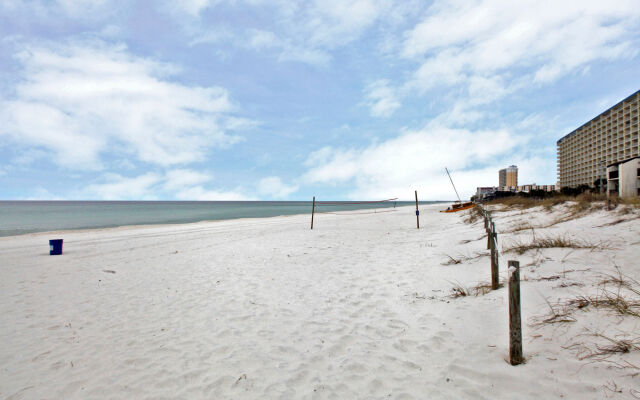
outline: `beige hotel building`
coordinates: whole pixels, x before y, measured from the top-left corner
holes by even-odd
[[[606,171],[608,166],[624,162],[640,155],[639,146],[639,132],[640,90],[639,90],[557,141],[558,169],[558,178],[560,187],[576,187],[583,184],[593,187],[595,181],[601,178],[607,179]]]
[[[506,186],[510,187],[514,187],[518,186],[518,169],[516,165],[512,165],[507,168],[499,170],[499,186],[502,187]]]

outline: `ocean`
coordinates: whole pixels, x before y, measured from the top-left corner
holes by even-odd
[[[298,214],[310,214],[312,206],[311,201],[0,201],[0,237],[50,231],[80,229],[90,229],[134,225],[161,224],[171,224],[243,218],[259,218]],[[318,205],[315,212],[324,212],[389,208],[414,204],[413,202],[391,202],[380,203],[344,202],[338,205]],[[434,202],[419,202],[425,204]]]

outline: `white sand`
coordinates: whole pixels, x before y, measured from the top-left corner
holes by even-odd
[[[590,332],[620,337],[640,337],[640,319],[589,308],[575,312],[576,322],[535,327],[532,322],[549,311],[548,302],[599,292],[597,282],[617,264],[624,273],[640,281],[640,222],[635,214],[621,216],[603,211],[545,229],[535,229],[536,236],[559,232],[612,245],[612,250],[553,249],[500,256],[501,277],[505,275],[507,258],[520,260],[524,280],[522,287],[524,350],[528,363],[515,367],[508,364],[507,290],[501,289],[482,296],[451,299],[448,294],[455,283],[470,287],[489,280],[490,269],[482,223],[463,224],[464,214],[440,214],[434,205],[421,208],[421,230],[415,230],[415,213],[409,206],[392,213],[317,216],[315,230],[309,230],[309,216],[300,216],[40,234],[0,238],[0,398],[7,399],[299,399],[463,399],[640,398],[640,368],[640,350],[594,362],[575,343],[604,344]],[[498,231],[507,231],[519,221],[542,224],[561,214],[561,207],[552,215],[539,210],[495,214]],[[64,256],[48,256],[48,239],[64,237]],[[517,236],[529,241],[531,230],[498,236],[502,245]],[[443,265],[448,259],[480,255],[456,265]],[[630,219],[613,226],[597,227],[621,218]],[[557,275],[556,280],[532,280]]]

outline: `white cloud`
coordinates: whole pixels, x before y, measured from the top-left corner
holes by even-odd
[[[63,197],[56,195],[53,194],[48,190],[42,187],[37,187],[30,193],[32,194],[28,196],[23,200],[65,200]]]
[[[0,10],[8,14],[14,13],[22,17],[27,16],[32,22],[36,20],[48,23],[59,23],[61,19],[72,19],[76,22],[83,21],[90,21],[93,23],[110,17],[124,5],[107,0],[32,0],[28,1],[22,0],[3,0],[0,4]]]
[[[310,155],[307,161],[308,171],[301,179],[306,183],[339,184],[349,183],[355,188],[349,195],[352,199],[397,197],[408,198],[414,189],[418,189],[423,199],[452,199],[454,195],[443,168],[448,167],[454,172],[458,190],[467,198],[474,192],[476,187],[492,184],[495,175],[502,164],[499,160],[510,155],[525,140],[506,130],[471,131],[464,129],[453,129],[435,125],[430,125],[421,130],[404,132],[396,138],[361,149],[344,149],[324,148]]]
[[[162,181],[162,175],[150,172],[136,177],[126,177],[116,174],[106,174],[104,177],[105,182],[92,184],[87,186],[80,195],[83,198],[105,200],[153,200],[157,199],[153,189],[157,185]]]
[[[249,46],[256,49],[272,48],[275,47],[280,46],[280,41],[274,33],[269,31],[259,30],[255,30],[250,33]]]
[[[202,201],[238,201],[257,200],[253,197],[247,196],[244,191],[240,188],[230,191],[219,191],[206,189],[201,186],[193,186],[195,187],[186,188],[181,190],[176,193],[176,198],[181,200]]]
[[[247,191],[239,187],[233,190],[212,190],[202,186],[213,178],[208,174],[188,169],[174,169],[165,173],[149,172],[136,176],[129,177],[111,173],[104,174],[97,183],[91,184],[74,194],[75,198],[106,200],[155,200],[159,198],[174,198],[178,200],[191,200],[195,201],[214,200],[251,200],[255,198],[246,195]]]
[[[310,48],[306,48],[302,45],[297,47],[285,47],[278,57],[278,61],[294,61],[308,64],[316,66],[327,66],[331,59],[331,57],[328,52],[322,50]]]
[[[235,39],[234,35],[231,30],[224,27],[213,27],[206,30],[206,31],[195,36],[189,43],[190,46],[201,44],[210,43],[216,44],[226,42]]]
[[[295,193],[299,189],[299,185],[290,185],[284,184],[280,178],[276,176],[264,177],[266,178],[261,179],[258,185],[258,193],[263,196],[275,199],[282,200],[286,199],[290,194]]]
[[[406,34],[402,55],[420,62],[412,84],[424,91],[440,85],[468,84],[469,79],[488,79],[508,91],[514,77],[526,76],[528,84],[545,83],[555,80],[568,73],[581,70],[595,60],[631,57],[638,53],[638,28],[640,21],[640,9],[636,0],[623,0],[616,2],[615,6],[599,0],[576,0],[559,2],[550,0],[526,0],[515,2],[507,2],[500,0],[488,0],[471,3],[459,0],[450,0],[436,3],[429,9],[426,17]],[[494,85],[491,89],[496,97],[503,95],[500,88]]]
[[[390,117],[397,109],[401,107],[401,104],[394,89],[389,86],[389,80],[379,80],[367,86],[365,89],[366,104],[370,107],[370,114],[375,117]]]
[[[171,170],[166,173],[164,186],[166,190],[171,191],[179,189],[183,189],[205,183],[211,180],[212,176],[208,174],[188,169],[174,169],[176,170]]]
[[[312,47],[305,46],[293,43],[293,41],[282,39],[272,32],[260,30],[254,30],[249,32],[248,38],[248,42],[241,42],[240,44],[259,51],[271,51],[275,50],[278,54],[278,61],[295,61],[317,66],[327,66],[331,58],[329,54],[322,50]]]
[[[220,0],[185,0],[175,1],[171,0],[165,2],[165,8],[175,13],[185,13],[191,16],[197,16],[204,10],[217,4],[221,2]]]
[[[103,8],[110,2],[107,0],[57,0],[56,3],[70,15],[83,15],[88,14],[93,11],[96,11]]]
[[[221,127],[225,125],[226,114],[232,110],[227,91],[219,87],[195,87],[173,82],[168,78],[177,71],[174,66],[130,55],[124,46],[117,47],[94,42],[56,46],[32,46],[18,55],[23,69],[21,79],[15,82],[12,96],[0,100],[0,135],[7,135],[17,142],[50,150],[55,162],[70,168],[100,168],[101,154],[110,152],[114,147],[144,162],[162,165],[172,165],[202,160],[211,147],[226,147],[241,139],[226,133]]]
[[[364,31],[370,27],[392,7],[391,1],[357,0],[347,2],[340,0],[315,0],[306,11],[305,20],[302,25],[308,32],[311,43],[331,47],[348,43],[360,37]]]
[[[218,44],[232,42],[237,45],[259,51],[268,51],[274,54],[279,61],[295,61],[323,67],[328,65],[331,59],[330,50],[349,44],[362,37],[365,32],[371,29],[379,22],[389,25],[399,23],[410,10],[404,5],[393,5],[390,0],[356,0],[347,2],[339,0],[314,0],[310,1],[296,0],[220,0],[216,1],[192,0],[185,3],[171,3],[171,10],[179,9],[188,15],[198,16],[203,9],[219,6],[266,8],[278,24],[270,29],[248,29],[241,35],[229,35],[230,30],[216,26],[215,28],[203,27],[195,32],[192,44],[201,43],[213,43]]]

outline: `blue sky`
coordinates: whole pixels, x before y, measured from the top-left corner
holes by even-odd
[[[556,140],[640,88],[640,9],[636,0],[596,1],[504,1],[266,0],[115,1],[101,0],[4,0],[0,5],[0,199],[292,200],[401,198],[410,200],[416,188],[423,200],[454,198],[444,167],[449,167],[461,194],[468,198],[478,186],[497,185],[499,168],[518,164],[521,183],[555,184],[556,180]]]

